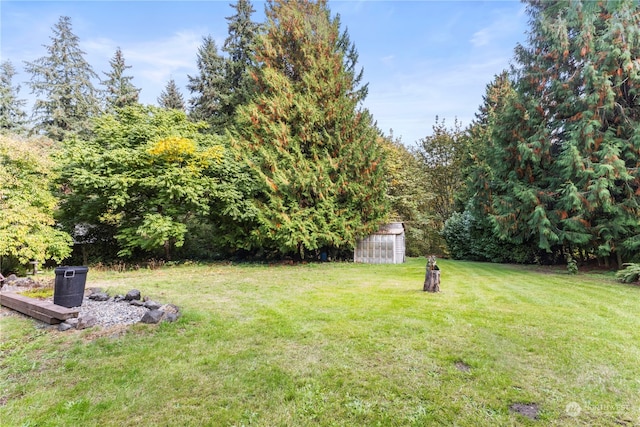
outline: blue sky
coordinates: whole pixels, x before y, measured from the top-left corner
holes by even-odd
[[[329,6],[333,14],[340,14],[342,26],[347,29],[359,53],[359,65],[364,68],[364,81],[369,83],[369,94],[364,104],[372,113],[380,128],[386,133],[391,129],[407,146],[430,134],[437,115],[451,125],[456,117],[465,126],[470,123],[482,101],[486,85],[512,61],[515,45],[526,41],[527,19],[522,2],[513,1],[329,1]],[[86,53],[85,57],[99,76],[103,77],[117,48],[121,47],[134,84],[142,89],[140,102],[154,104],[170,78],[174,78],[187,100],[190,96],[186,88],[187,75],[196,75],[196,54],[204,36],[211,35],[221,47],[227,35],[227,16],[234,14],[230,5],[236,0],[210,1],[16,1],[0,0],[0,60],[10,60],[18,72],[13,83],[21,85],[20,97],[31,101],[33,97],[26,83],[30,77],[23,70],[23,61],[32,61],[47,54],[43,45],[50,45],[51,29],[62,15],[70,16],[73,32],[80,38],[80,46]],[[256,21],[263,21],[265,2],[253,1]]]

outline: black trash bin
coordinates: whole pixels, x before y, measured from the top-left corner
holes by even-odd
[[[83,301],[85,287],[88,267],[80,266],[62,267],[55,268],[54,303],[68,308],[81,306]]]

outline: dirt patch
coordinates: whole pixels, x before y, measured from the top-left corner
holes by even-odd
[[[455,364],[455,366],[459,371],[467,373],[471,371],[471,367],[467,364],[462,361],[456,361]]]
[[[534,403],[526,403],[528,404],[520,403],[515,403],[510,406],[510,411],[521,415],[533,420],[537,420],[540,410],[538,405]]]

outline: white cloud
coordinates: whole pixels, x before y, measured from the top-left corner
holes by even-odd
[[[101,77],[105,77],[103,72],[108,72],[110,68],[108,61],[112,59],[117,48],[121,47],[126,64],[132,67],[127,73],[134,77],[133,84],[141,88],[140,101],[149,104],[155,104],[157,99],[169,80],[173,78],[187,100],[188,98],[186,91],[187,75],[194,75],[197,71],[196,58],[198,48],[202,45],[203,35],[208,34],[202,29],[189,29],[175,32],[168,37],[131,43],[121,46],[113,40],[105,38],[96,38],[83,43],[83,47],[88,53],[89,61]],[[217,44],[222,43],[216,40]]]
[[[506,55],[485,58],[481,61],[464,60],[455,62],[423,61],[410,73],[398,73],[388,78],[385,84],[369,85],[369,94],[364,104],[373,114],[380,129],[386,133],[393,127],[395,136],[399,136],[406,145],[412,145],[418,140],[430,134],[437,115],[451,126],[456,118],[465,126],[469,125],[482,102],[483,88],[492,80],[494,75],[506,67],[510,58]]]
[[[476,47],[480,47],[489,44],[491,40],[491,36],[489,28],[485,28],[481,30],[474,33],[472,39],[470,40],[472,44]]]
[[[475,32],[469,42],[476,48],[489,46],[495,43],[518,30],[520,27],[520,20],[526,9],[523,5],[519,10],[518,14],[515,18],[512,13],[506,13],[497,9],[494,13],[494,19],[486,26]]]
[[[138,72],[144,77],[152,80],[158,78],[154,76],[163,76],[167,77],[173,73],[194,69],[196,65],[196,59],[197,51],[202,42],[202,32],[188,30],[175,33],[170,37],[128,46],[123,52],[128,60],[133,64],[137,64]],[[156,81],[157,84],[162,81]]]

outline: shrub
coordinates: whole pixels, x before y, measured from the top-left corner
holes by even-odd
[[[640,282],[640,263],[628,263],[622,265],[627,268],[622,269],[624,270],[619,270],[616,274],[616,278],[620,281],[626,283]]]
[[[569,274],[574,275],[578,273],[578,266],[576,261],[569,253],[567,256],[567,270]]]

